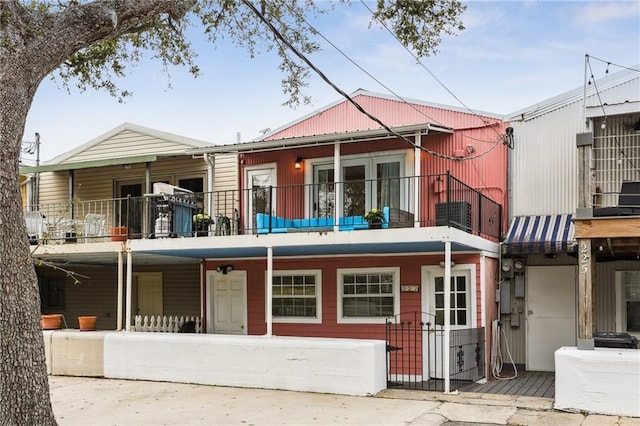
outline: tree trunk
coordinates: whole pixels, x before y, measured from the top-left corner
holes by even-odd
[[[56,424],[50,400],[40,313],[40,300],[37,279],[31,255],[22,208],[18,177],[19,158],[25,121],[37,86],[24,71],[7,63],[10,59],[0,62],[0,167],[0,377],[0,423],[14,425],[52,425]]]

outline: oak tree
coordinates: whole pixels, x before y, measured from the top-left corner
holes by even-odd
[[[48,76],[53,75],[67,87],[104,89],[120,100],[131,93],[113,82],[127,74],[135,63],[147,57],[157,60],[165,69],[175,65],[183,66],[194,75],[198,76],[197,55],[187,37],[187,28],[198,27],[213,44],[221,37],[228,37],[251,57],[260,53],[274,52],[279,56],[283,90],[288,96],[287,104],[294,105],[307,100],[304,90],[309,71],[305,63],[290,52],[291,46],[306,56],[318,50],[314,30],[305,23],[311,14],[330,13],[333,4],[319,0],[195,0],[2,0],[0,4],[0,353],[0,424],[31,425],[56,424],[50,401],[41,324],[38,283],[29,248],[19,189],[19,159],[26,118],[39,84]],[[441,34],[451,34],[463,29],[460,19],[464,6],[456,0],[377,0],[371,20],[379,20],[392,30],[400,41],[413,49],[417,56],[435,53]],[[274,27],[287,41],[274,37]]]

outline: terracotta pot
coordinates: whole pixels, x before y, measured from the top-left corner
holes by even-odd
[[[97,316],[80,316],[78,317],[79,327],[81,331],[92,331],[96,330],[96,328]]]
[[[114,228],[110,228],[111,241],[126,241],[128,235],[128,231],[126,227],[112,227]]]
[[[48,314],[46,315],[42,315],[41,318],[42,326],[43,330],[62,329],[62,314]]]

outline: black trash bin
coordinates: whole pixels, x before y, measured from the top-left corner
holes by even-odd
[[[595,348],[596,347],[617,348],[636,349],[638,348],[638,341],[636,337],[629,334],[630,333],[610,332],[597,332],[593,334]]]

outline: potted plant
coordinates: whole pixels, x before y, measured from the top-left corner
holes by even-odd
[[[213,224],[213,220],[209,214],[203,213],[199,213],[194,215],[193,216],[193,225],[196,236],[208,236],[209,230],[209,225]]]
[[[68,227],[68,228],[65,232],[65,242],[69,243],[73,242],[73,243],[77,242],[77,237],[80,236],[81,232],[79,229],[79,225],[74,220]]]
[[[368,222],[370,229],[380,229],[385,220],[385,217],[383,211],[376,208],[373,208],[364,215],[364,220]]]

